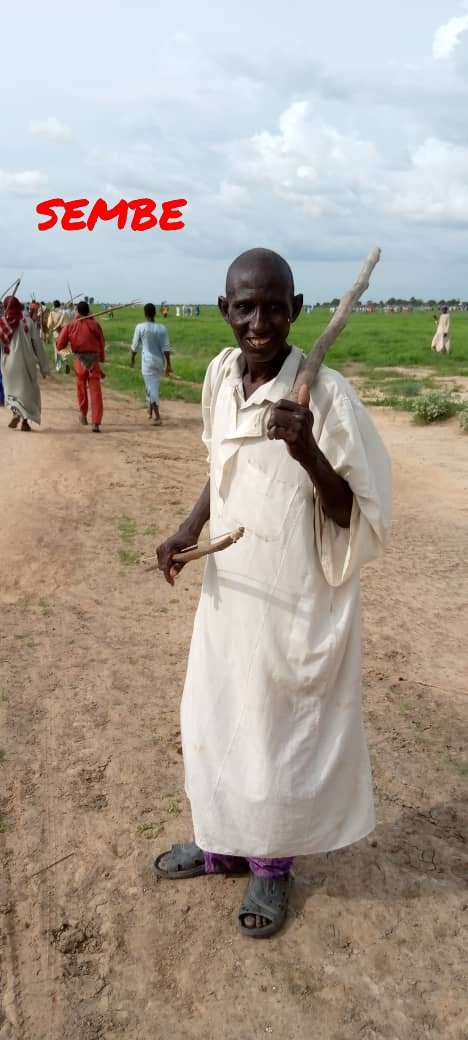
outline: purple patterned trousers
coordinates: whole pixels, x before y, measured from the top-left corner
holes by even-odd
[[[289,875],[293,862],[293,857],[281,858],[256,858],[231,856],[208,852],[204,852],[206,874],[225,872],[235,872],[247,861],[251,872],[254,876],[262,878],[283,878]]]

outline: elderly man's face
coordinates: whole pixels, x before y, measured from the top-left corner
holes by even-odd
[[[237,341],[247,360],[251,360],[257,368],[264,364],[269,364],[276,357],[284,352],[291,324],[299,314],[302,306],[302,297],[293,295],[289,279],[283,276],[277,271],[268,270],[260,264],[240,271],[233,279],[228,296],[219,298],[219,306],[225,320],[231,325]]]

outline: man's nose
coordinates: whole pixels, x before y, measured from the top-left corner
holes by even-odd
[[[260,332],[268,326],[268,317],[267,312],[265,308],[258,306],[254,311],[251,318],[250,324],[252,331]]]

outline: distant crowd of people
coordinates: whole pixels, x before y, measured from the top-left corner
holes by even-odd
[[[88,413],[91,412],[92,432],[100,433],[104,409],[101,383],[105,375],[102,366],[105,361],[105,339],[101,325],[92,315],[87,301],[81,301],[74,306],[55,300],[52,307],[34,301],[24,304],[15,296],[7,296],[0,307],[0,406],[9,406],[12,414],[8,427],[26,432],[31,431],[31,422],[41,424],[41,396],[38,376],[47,377],[51,370],[46,348],[50,342],[53,347],[55,371],[69,373],[72,362],[76,378],[79,420],[82,425],[88,426]],[[149,303],[144,306],[144,321],[136,325],[130,352],[130,366],[134,368],[137,355],[141,351],[141,369],[146,391],[149,418],[154,425],[160,425],[160,381],[163,374],[172,376],[169,336],[165,326],[156,322],[156,305]],[[169,314],[168,305],[162,305],[161,314]]]
[[[22,305],[16,296],[7,296],[0,305],[0,406],[8,405],[13,413],[8,427],[27,432],[31,430],[30,422],[41,424],[41,400],[38,373],[45,379],[51,370],[45,347],[50,343],[53,347],[55,372],[69,374],[72,362],[75,371],[80,424],[88,426],[88,412],[91,411],[92,432],[100,432],[103,415],[102,379],[106,377],[101,367],[105,360],[105,339],[101,326],[91,313],[88,302],[84,300],[74,306],[71,301],[63,305],[57,298],[51,306],[35,299]],[[141,352],[141,371],[145,385],[149,419],[155,425],[160,425],[160,381],[162,376],[172,377],[170,342],[166,326],[156,321],[157,308],[152,302],[144,306],[144,321],[136,325],[130,352],[130,366],[134,369],[137,353]],[[449,353],[451,348],[449,307],[445,305],[434,319],[438,326],[430,348],[437,353]],[[200,306],[184,305],[175,306],[175,317],[200,316]],[[167,318],[171,310],[165,300],[160,307],[161,316]],[[112,308],[108,308],[107,316],[113,316]]]
[[[175,313],[177,318],[181,317],[185,317],[200,316],[201,310],[199,305],[194,306],[185,304],[183,305],[176,305],[175,309]]]

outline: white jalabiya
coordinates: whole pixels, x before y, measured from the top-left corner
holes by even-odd
[[[432,341],[431,349],[437,352],[444,352],[449,353],[451,345],[450,338],[450,314],[441,314],[438,323],[437,329]]]
[[[38,364],[42,375],[49,373],[49,362],[36,325],[30,320],[20,322],[9,345],[9,354],[2,350],[2,372],[5,395],[5,404],[16,410],[21,417],[39,424],[41,423],[41,397],[38,379]]]
[[[267,440],[266,431],[271,405],[288,395],[304,355],[294,346],[277,377],[244,400],[238,349],[224,351],[209,365],[203,389],[204,440],[210,452],[212,538],[243,524],[246,534],[237,544],[207,559],[200,602],[196,615],[181,710],[183,748],[187,794],[191,802],[195,839],[203,850],[235,855],[277,857],[307,854],[345,846],[365,836],[374,826],[372,782],[361,711],[360,618],[359,569],[382,551],[390,521],[391,476],[388,455],[371,420],[351,386],[337,373],[323,366],[312,396],[315,438],[334,469],[348,481],[355,495],[350,530],[342,529],[325,516],[307,473],[289,454],[284,442]]]

